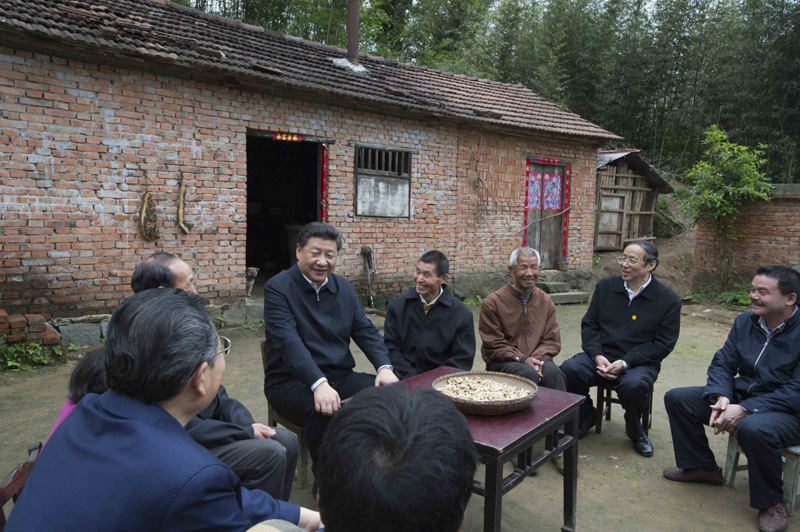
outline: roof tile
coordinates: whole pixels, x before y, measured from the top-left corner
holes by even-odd
[[[33,32],[61,40],[66,44],[77,43],[93,52],[119,51],[121,56],[140,55],[149,59],[245,77],[266,89],[278,87],[330,95],[385,108],[401,109],[463,121],[528,130],[603,139],[614,139],[619,137],[517,84],[503,83],[425,68],[360,53],[359,61],[367,70],[367,74],[359,74],[334,64],[332,59],[346,57],[346,51],[185,7],[166,0],[93,0],[89,3],[75,0],[3,0],[0,10],[0,33],[12,43],[16,35]]]

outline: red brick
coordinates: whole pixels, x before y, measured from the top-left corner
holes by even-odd
[[[25,316],[29,328],[32,326],[45,326],[45,321],[44,317],[39,314],[26,314]]]
[[[16,334],[9,334],[6,340],[10,343],[16,343],[24,341],[26,338],[26,334],[22,333],[18,334],[14,333]]]
[[[43,337],[43,333],[28,333],[26,339],[26,343],[42,343]]]
[[[59,333],[56,331],[48,330],[43,333],[43,337],[42,342],[45,345],[52,345],[59,344],[61,340]]]
[[[0,326],[4,325],[8,326],[8,315],[5,310],[0,309]]]
[[[47,324],[43,323],[40,325],[29,325],[27,328],[28,333],[40,333],[45,331],[46,329],[46,325]]]
[[[24,315],[19,314],[16,314],[8,316],[8,324],[11,329],[24,329],[27,325],[27,321]]]

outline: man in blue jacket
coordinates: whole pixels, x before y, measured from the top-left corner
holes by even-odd
[[[392,299],[388,304],[384,329],[384,340],[396,375],[403,379],[443,366],[453,367],[466,371],[471,370],[475,354],[474,318],[470,310],[450,293],[446,283],[449,276],[449,261],[441,251],[433,250],[423,254],[416,265],[414,273],[414,287],[406,293]]]
[[[233,470],[247,489],[261,489],[277,499],[288,501],[291,493],[298,453],[298,439],[292,432],[282,427],[271,427],[256,422],[245,406],[228,395],[223,385],[208,407],[192,419],[186,426],[186,430],[193,439],[208,449]],[[191,294],[197,294],[193,281],[194,275],[191,267],[176,255],[164,252],[158,252],[151,255],[136,266],[131,282],[134,293],[157,288],[180,288]]]
[[[663,473],[669,480],[723,485],[723,476],[709,447],[703,425],[712,426],[715,432],[734,432],[747,458],[751,506],[759,511],[758,525],[761,532],[786,530],[787,517],[782,488],[782,447],[800,444],[800,312],[797,307],[800,290],[800,272],[784,266],[766,266],[757,269],[750,291],[752,310],[738,315],[724,345],[715,355],[708,370],[708,378],[706,387],[689,387],[670,390],[665,396],[665,403],[669,417],[677,466],[665,469]]]
[[[206,530],[244,532],[261,521],[279,517],[310,531],[319,529],[319,514],[290,503],[275,501],[268,493],[243,489],[237,476],[209,451],[191,439],[183,427],[214,400],[225,369],[226,350],[199,298],[182,290],[165,288],[143,291],[125,300],[112,315],[107,338],[105,368],[108,391],[101,395],[87,394],[52,436],[33,469],[22,494],[12,510],[5,532],[30,531],[189,531]]]
[[[317,462],[317,452],[331,416],[339,409],[341,402],[364,388],[397,382],[386,348],[376,327],[370,322],[358,301],[352,285],[345,279],[333,273],[341,246],[341,239],[336,229],[326,223],[312,222],[301,230],[296,248],[297,263],[270,279],[265,286],[264,313],[267,365],[265,372],[265,394],[267,399],[280,414],[302,426],[313,465]],[[349,348],[351,337],[377,369],[377,376],[353,371],[355,361]]]

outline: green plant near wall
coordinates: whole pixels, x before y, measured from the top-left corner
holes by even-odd
[[[703,158],[688,171],[687,177],[692,186],[693,193],[683,205],[684,210],[698,223],[711,222],[717,234],[718,248],[720,260],[720,281],[724,292],[731,286],[733,266],[732,242],[740,236],[736,226],[743,203],[759,200],[769,201],[772,187],[764,173],[760,171],[767,162],[764,156],[765,145],[761,144],[755,149],[729,142],[727,134],[715,125],[706,131],[703,143],[706,147]]]
[[[62,356],[62,348],[59,346],[46,346],[36,343],[13,343],[0,348],[0,371],[6,371],[16,369],[29,371],[38,366],[46,366],[54,363]]]

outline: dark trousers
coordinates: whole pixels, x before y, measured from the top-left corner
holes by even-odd
[[[294,433],[283,427],[277,427],[275,437],[266,439],[248,439],[208,449],[233,470],[241,480],[243,486],[251,490],[258,489],[270,494],[273,498],[288,501],[290,497],[298,455],[298,440]]]
[[[774,412],[766,412],[748,415],[740,421],[736,431],[736,436],[747,458],[750,499],[751,507],[762,510],[783,502],[782,479],[782,447],[800,444],[800,418],[793,414]],[[711,405],[703,396],[705,387],[684,387],[670,390],[665,396],[664,401],[669,418],[677,466],[684,469],[699,468],[717,468],[717,463],[709,445],[703,425],[708,425],[711,414]]]
[[[315,471],[318,450],[331,417],[320,414],[316,411],[313,393],[308,386],[297,380],[292,380],[280,385],[269,388],[265,392],[267,399],[278,412],[289,420],[303,426],[303,435],[307,443],[312,463],[312,471]],[[340,399],[346,399],[355,395],[358,391],[375,385],[375,375],[355,372],[351,372],[345,376],[335,381],[327,382],[339,393]]]
[[[659,370],[656,366],[644,365],[632,367],[618,376],[616,380],[605,379],[597,374],[597,368],[593,358],[584,353],[579,353],[562,364],[561,369],[565,374],[568,391],[579,395],[584,395],[587,399],[581,406],[580,414],[581,422],[588,416],[592,408],[593,403],[589,393],[591,387],[598,385],[602,382],[613,383],[615,391],[625,412],[626,433],[630,439],[637,439],[642,432],[641,419],[642,414],[647,406],[647,394],[658,376]]]
[[[516,375],[532,381],[536,384],[544,387],[563,391],[567,391],[565,378],[563,373],[553,361],[548,361],[544,364],[542,369],[543,377],[540,379],[539,375],[535,368],[527,364],[512,360],[498,363],[492,366],[493,371]]]

